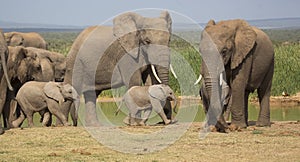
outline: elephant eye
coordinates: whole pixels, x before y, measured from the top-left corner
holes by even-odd
[[[41,66],[38,66],[37,69],[39,72],[41,70]]]
[[[151,43],[151,40],[148,38],[147,37],[144,41],[144,44],[148,44],[147,45]]]
[[[223,56],[227,53],[228,49],[226,48],[224,48],[222,49],[220,54]]]

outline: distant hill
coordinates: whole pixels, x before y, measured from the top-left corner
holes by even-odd
[[[85,28],[87,26],[78,26],[62,25],[46,24],[26,23],[11,22],[7,21],[1,21],[0,19],[0,28],[1,28],[5,31],[15,30],[19,31],[21,30],[28,29],[25,31],[29,31],[31,30],[36,31],[33,29],[39,29],[39,31],[44,30],[49,31],[50,29],[61,30],[68,30],[68,29],[72,30],[76,30]],[[256,26],[263,29],[288,29],[293,28],[291,29],[299,28],[300,30],[300,18],[279,18],[277,19],[269,19],[251,20],[247,20],[251,25]],[[196,29],[200,27],[205,27],[206,23],[193,24],[181,23],[175,23],[177,22],[173,23],[173,28],[179,30],[183,30]]]
[[[300,29],[300,18],[279,18],[277,19],[267,19],[251,20],[247,20],[250,24],[259,28],[264,29]],[[173,28],[176,30],[185,30],[196,29],[200,27],[203,28],[206,26],[206,23],[191,24],[177,23],[173,23]]]
[[[252,20],[248,20],[248,21],[251,25],[256,26],[263,29],[299,29],[300,27],[300,18],[279,18],[277,19],[270,19]]]
[[[77,26],[63,25],[46,24],[28,23],[20,23],[16,22],[2,21],[0,19],[0,29],[1,29],[5,32],[15,31],[24,32],[33,32],[31,31],[40,32],[49,32],[70,31],[78,31],[83,29],[84,27]]]

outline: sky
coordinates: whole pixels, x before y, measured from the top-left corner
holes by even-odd
[[[123,12],[146,8],[158,8],[172,11],[171,15],[175,13],[183,15],[191,19],[196,22],[205,23],[212,19],[216,20],[237,19],[235,18],[250,20],[261,19],[284,18],[300,17],[300,1],[296,0],[215,0],[134,0],[2,0],[0,12],[0,21],[6,21],[24,23],[52,24],[59,25],[86,26],[100,24],[109,19]]]

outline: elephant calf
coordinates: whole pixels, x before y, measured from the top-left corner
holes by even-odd
[[[174,108],[176,105],[176,99],[173,91],[169,86],[162,84],[157,84],[159,85],[143,86],[134,86],[129,89],[125,94],[123,98],[123,102],[124,101],[126,106],[129,110],[129,116],[126,117],[123,121],[125,124],[130,125],[145,125],[152,111],[152,107],[154,109],[156,113],[160,116],[165,124],[171,124],[177,122],[177,120],[168,120],[163,110],[163,108],[167,100],[171,101],[174,100],[175,104]],[[144,113],[143,117],[141,117],[142,110]],[[119,112],[120,108],[119,106],[119,108],[116,113],[116,114]]]
[[[67,117],[63,115],[61,108],[62,108],[62,104],[68,100],[79,102],[79,96],[75,90],[71,85],[55,82],[41,82],[31,81],[24,84],[20,89],[17,94],[16,99],[21,108],[21,116],[12,122],[13,127],[17,127],[25,120],[25,114],[28,119],[28,123],[29,127],[33,126],[33,112],[47,111],[48,107],[49,112],[53,114],[66,126],[71,125],[67,121]],[[47,124],[47,120],[43,120],[43,125]],[[17,104],[15,104],[14,109],[15,111]]]

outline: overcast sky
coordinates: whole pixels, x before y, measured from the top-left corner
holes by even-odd
[[[38,23],[45,24],[68,25],[83,26],[100,24],[104,21],[114,16],[123,12],[133,10],[145,8],[159,8],[171,10],[191,18],[196,22],[204,23],[212,19],[219,20],[240,18],[249,20],[256,19],[283,18],[300,17],[300,1],[296,0],[204,0],[206,1],[198,0],[2,0],[0,12],[0,20],[25,23]]]

